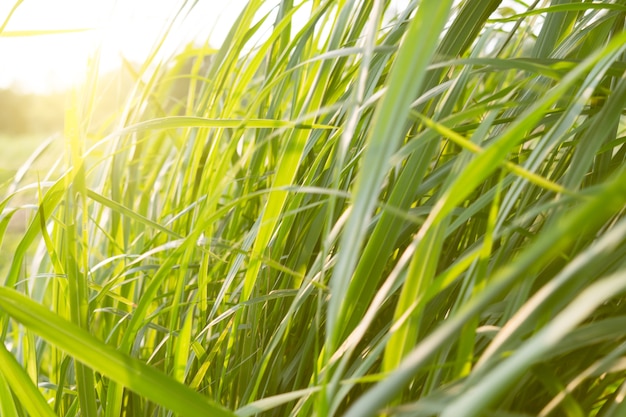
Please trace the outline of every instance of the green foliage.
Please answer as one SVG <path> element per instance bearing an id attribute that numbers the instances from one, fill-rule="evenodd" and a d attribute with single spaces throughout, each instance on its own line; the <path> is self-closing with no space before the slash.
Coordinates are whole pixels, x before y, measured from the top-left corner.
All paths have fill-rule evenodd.
<path id="1" fill-rule="evenodd" d="M 532 6 L 489 0 L 410 2 L 403 11 L 387 1 L 280 1 L 269 13 L 264 1 L 250 0 L 219 50 L 191 45 L 177 55 L 157 63 L 159 45 L 138 71 L 127 68 L 134 81 L 127 100 L 108 117 L 98 117 L 98 75 L 94 68 L 84 86 L 67 100 L 64 129 L 65 158 L 38 179 L 24 174 L 35 167 L 34 157 L 4 185 L 0 238 L 27 197 L 36 202 L 0 282 L 0 413 L 10 416 L 41 415 L 166 416 L 171 415 L 388 416 L 618 416 L 624 414 L 625 371 L 626 191 L 624 103 L 626 99 L 626 2 L 536 1 Z"/>

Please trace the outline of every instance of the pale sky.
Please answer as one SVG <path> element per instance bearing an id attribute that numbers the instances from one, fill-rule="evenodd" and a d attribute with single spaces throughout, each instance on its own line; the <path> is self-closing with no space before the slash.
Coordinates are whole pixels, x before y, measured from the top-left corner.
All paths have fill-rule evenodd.
<path id="1" fill-rule="evenodd" d="M 119 67 L 121 54 L 127 59 L 142 62 L 169 21 L 180 7 L 184 1 L 164 0 L 25 0 L 18 7 L 0 38 L 0 89 L 14 85 L 28 91 L 40 92 L 52 89 L 62 89 L 81 80 L 89 59 L 96 47 L 101 46 L 101 67 L 104 71 Z M 210 39 L 211 46 L 219 46 L 225 37 L 232 23 L 245 4 L 246 0 L 200 0 L 190 15 L 185 19 L 180 21 L 168 38 L 164 53 L 170 53 L 192 39 Z M 6 36 L 17 31 L 73 29 L 90 28 L 94 29 L 87 32 L 38 36 Z M 0 4 L 0 23 L 5 20 L 15 0 L 2 0 Z"/>

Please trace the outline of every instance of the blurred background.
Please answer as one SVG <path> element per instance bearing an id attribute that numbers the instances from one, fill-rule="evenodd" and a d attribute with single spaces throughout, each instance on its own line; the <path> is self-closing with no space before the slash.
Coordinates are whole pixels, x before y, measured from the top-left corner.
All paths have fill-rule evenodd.
<path id="1" fill-rule="evenodd" d="M 50 134 L 62 129 L 66 92 L 82 82 L 89 66 L 96 65 L 104 83 L 118 87 L 107 89 L 107 95 L 99 98 L 104 112 L 111 106 L 119 103 L 131 77 L 124 78 L 124 64 L 144 62 L 160 38 L 168 29 L 179 11 L 186 14 L 194 2 L 134 0 L 128 1 L 63 0 L 52 2 L 41 0 L 27 0 L 15 2 L 0 2 L 0 21 L 3 26 L 0 36 L 0 54 L 3 58 L 0 70 L 0 135 L 5 146 L 9 137 L 17 139 L 27 152 L 33 144 L 28 136 Z M 211 1 L 198 2 L 194 6 L 195 12 L 180 20 L 177 27 L 172 28 L 160 53 L 165 55 L 174 53 L 188 43 L 211 38 L 211 47 L 219 46 L 228 32 L 230 26 L 245 4 L 245 0 L 235 0 L 227 2 Z M 4 170 L 11 168 L 3 164 Z M 181 11 L 180 4 L 186 4 Z"/>

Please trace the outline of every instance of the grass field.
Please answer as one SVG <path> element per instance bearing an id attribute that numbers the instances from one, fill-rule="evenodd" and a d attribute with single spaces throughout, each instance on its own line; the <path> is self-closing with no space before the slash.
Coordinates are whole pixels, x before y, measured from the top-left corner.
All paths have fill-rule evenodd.
<path id="1" fill-rule="evenodd" d="M 18 191 L 20 187 L 13 180 L 22 176 L 20 183 L 24 185 L 36 183 L 45 179 L 57 161 L 62 160 L 64 155 L 63 140 L 60 136 L 56 139 L 46 137 L 40 134 L 16 135 L 0 134 L 0 167 L 0 183 L 5 191 L 14 190 Z M 34 217 L 38 201 L 35 188 L 30 191 L 18 192 L 11 200 L 11 208 L 23 207 L 13 215 L 2 237 L 2 246 L 0 252 L 0 272 L 4 275 L 8 272 L 15 250 L 28 225 L 29 221 Z M 36 154 L 38 148 L 45 145 L 50 138 L 50 143 L 46 151 L 30 163 L 29 159 Z M 29 168 L 22 169 L 25 165 Z"/>
<path id="2" fill-rule="evenodd" d="M 541 1 L 508 3 L 492 0 L 410 2 L 401 11 L 385 1 L 279 1 L 268 14 L 266 1 L 250 0 L 219 50 L 195 46 L 158 63 L 156 51 L 137 71 L 127 101 L 107 118 L 93 118 L 99 78 L 95 67 L 68 101 L 63 136 L 63 161 L 41 182 L 31 173 L 17 184 L 31 191 L 15 194 L 5 185 L 0 226 L 3 236 L 23 193 L 35 199 L 36 212 L 10 251 L 10 264 L 0 278 L 0 416 L 444 416 L 623 416 L 626 412 L 626 306 L 626 189 L 624 109 L 626 101 L 626 2 Z M 194 11 L 183 4 L 178 20 Z M 50 158 L 60 152 L 50 147 L 41 157 Z"/>
<path id="3" fill-rule="evenodd" d="M 1 161 L 2 165 L 0 173 L 0 182 L 10 181 L 21 167 L 42 143 L 46 141 L 45 135 L 32 134 L 15 136 L 6 134 L 0 134 L 0 146 L 2 150 Z M 58 145 L 55 147 L 56 155 L 52 152 L 48 152 L 43 159 L 39 159 L 30 167 L 29 172 L 32 176 L 38 173 L 44 176 L 53 164 L 55 156 L 58 159 L 63 157 L 63 146 L 62 139 L 58 139 Z"/>

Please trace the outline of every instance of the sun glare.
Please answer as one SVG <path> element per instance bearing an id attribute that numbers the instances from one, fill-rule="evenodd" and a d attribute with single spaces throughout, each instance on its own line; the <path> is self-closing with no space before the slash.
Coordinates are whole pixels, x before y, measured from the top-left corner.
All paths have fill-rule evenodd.
<path id="1" fill-rule="evenodd" d="M 185 44 L 195 39 L 204 44 L 208 39 L 211 47 L 219 47 L 226 37 L 232 24 L 248 0 L 200 0 L 196 2 L 179 0 L 57 0 L 53 2 L 45 0 L 25 0 L 19 4 L 0 37 L 0 56 L 5 57 L 0 72 L 0 88 L 15 88 L 24 92 L 44 93 L 64 90 L 81 82 L 85 77 L 89 63 L 98 54 L 101 73 L 120 68 L 123 59 L 133 62 L 144 62 L 161 36 L 168 32 L 159 54 L 163 58 L 183 48 Z M 0 23 L 5 21 L 15 2 L 0 2 Z M 261 7 L 259 14 L 276 13 L 276 2 L 269 1 Z M 299 14 L 308 15 L 304 6 L 294 17 L 294 30 L 298 29 L 300 21 L 305 22 Z M 396 9 L 405 7 L 405 0 L 395 0 L 391 2 Z M 182 5 L 184 6 L 174 25 L 169 26 Z M 193 5 L 193 13 L 188 13 Z M 262 33 L 270 33 L 270 28 Z"/>
<path id="2" fill-rule="evenodd" d="M 61 0 L 53 2 L 42 0 L 29 0 L 19 5 L 0 37 L 0 55 L 5 57 L 0 74 L 0 88 L 16 87 L 20 90 L 30 92 L 44 92 L 62 90 L 80 82 L 84 77 L 88 63 L 98 51 L 101 71 L 108 71 L 120 67 L 123 58 L 130 61 L 143 62 L 168 26 L 183 2 L 163 0 L 104 1 L 92 0 Z M 226 3 L 210 0 L 197 2 L 193 13 L 194 19 L 180 20 L 170 31 L 163 46 L 163 54 L 172 53 L 186 42 L 210 32 L 212 45 L 221 43 L 226 35 L 229 25 L 246 2 L 242 0 Z M 11 10 L 12 4 L 3 1 L 0 5 L 0 21 L 4 21 Z"/>

